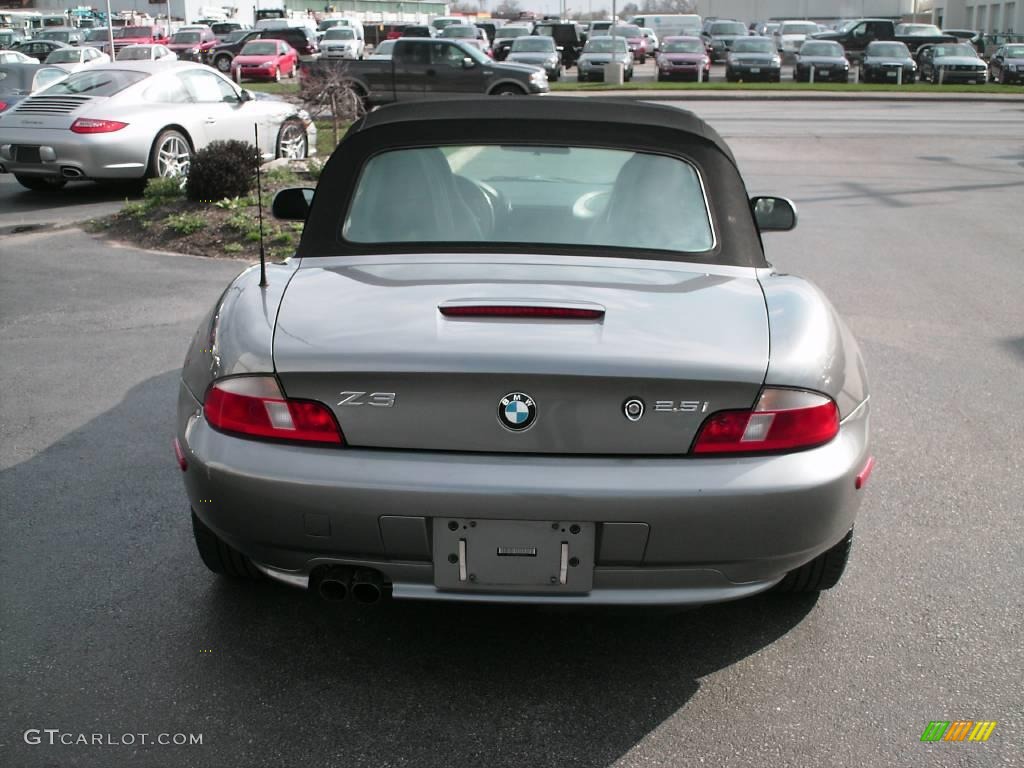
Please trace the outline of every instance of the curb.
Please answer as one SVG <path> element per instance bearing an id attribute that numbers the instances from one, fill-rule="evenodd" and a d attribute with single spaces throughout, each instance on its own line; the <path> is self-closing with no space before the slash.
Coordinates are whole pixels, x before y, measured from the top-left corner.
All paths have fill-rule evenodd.
<path id="1" fill-rule="evenodd" d="M 1024 94 L 975 94 L 965 93 L 945 94 L 904 94 L 888 92 L 874 94 L 863 92 L 845 94 L 837 92 L 740 91 L 653 90 L 597 91 L 552 90 L 552 96 L 614 98 L 623 100 L 690 101 L 737 101 L 741 100 L 758 101 L 803 101 L 858 102 L 993 103 L 1024 104 Z"/>

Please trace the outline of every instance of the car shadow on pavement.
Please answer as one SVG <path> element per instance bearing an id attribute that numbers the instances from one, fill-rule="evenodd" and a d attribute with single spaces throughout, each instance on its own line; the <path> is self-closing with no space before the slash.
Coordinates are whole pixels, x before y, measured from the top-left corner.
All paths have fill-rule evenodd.
<path id="1" fill-rule="evenodd" d="M 204 732 L 203 746 L 183 752 L 141 750 L 119 765 L 432 766 L 609 766 L 681 710 L 699 690 L 702 678 L 765 649 L 800 623 L 816 604 L 817 596 L 764 596 L 686 611 L 566 609 L 382 601 L 367 607 L 327 602 L 274 582 L 230 582 L 205 571 L 193 547 L 186 499 L 171 449 L 178 373 L 173 370 L 137 384 L 116 406 L 0 475 L 4 551 L 5 695 L 18 706 L 17 729 L 57 721 L 66 730 L 168 729 Z M 111 765 L 110 752 L 63 746 L 61 756 L 77 765 Z M 28 754 L 19 737 L 11 746 L 15 761 Z M 699 743 L 676 747 L 699 752 Z"/>

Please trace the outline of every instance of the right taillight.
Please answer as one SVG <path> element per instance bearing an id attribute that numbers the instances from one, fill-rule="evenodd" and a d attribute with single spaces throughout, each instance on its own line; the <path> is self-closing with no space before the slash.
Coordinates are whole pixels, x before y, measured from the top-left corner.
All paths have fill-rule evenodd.
<path id="1" fill-rule="evenodd" d="M 207 392 L 204 404 L 204 414 L 210 425 L 221 431 L 252 437 L 294 441 L 325 443 L 340 445 L 344 443 L 341 431 L 330 409 L 322 403 L 314 401 L 289 399 L 283 395 L 276 379 L 271 376 L 241 376 L 221 380 L 214 383 Z"/>
<path id="2" fill-rule="evenodd" d="M 768 388 L 763 391 L 756 406 L 751 410 L 720 411 L 709 416 L 701 427 L 692 449 L 693 454 L 753 453 L 794 451 L 821 445 L 833 439 L 839 432 L 839 417 L 838 410 L 833 400 L 821 394 L 802 390 Z"/>

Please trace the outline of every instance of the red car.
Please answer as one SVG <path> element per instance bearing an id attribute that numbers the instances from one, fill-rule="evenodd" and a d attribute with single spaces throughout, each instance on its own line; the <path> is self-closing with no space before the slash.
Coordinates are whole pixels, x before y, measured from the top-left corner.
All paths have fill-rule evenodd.
<path id="1" fill-rule="evenodd" d="M 166 46 L 177 55 L 180 60 L 203 62 L 208 51 L 220 42 L 210 28 L 194 28 L 179 31 L 172 35 Z"/>
<path id="2" fill-rule="evenodd" d="M 298 61 L 298 54 L 287 42 L 275 39 L 261 39 L 248 42 L 232 62 L 233 79 L 240 84 L 245 79 L 262 79 L 280 81 L 283 75 L 295 77 Z"/>
<path id="3" fill-rule="evenodd" d="M 120 52 L 125 46 L 141 44 L 166 44 L 168 39 L 162 27 L 156 26 L 125 26 L 123 27 L 116 27 L 113 31 L 115 54 Z M 106 53 L 106 44 L 98 46 Z"/>
<path id="4" fill-rule="evenodd" d="M 686 36 L 670 36 L 661 40 L 661 50 L 656 56 L 657 81 L 673 80 L 678 77 L 688 80 L 709 82 L 710 76 L 710 57 L 701 38 Z"/>

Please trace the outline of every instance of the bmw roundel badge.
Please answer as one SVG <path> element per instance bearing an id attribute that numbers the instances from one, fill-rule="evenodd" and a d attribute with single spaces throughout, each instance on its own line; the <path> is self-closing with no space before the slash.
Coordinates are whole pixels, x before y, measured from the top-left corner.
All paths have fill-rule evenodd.
<path id="1" fill-rule="evenodd" d="M 510 392 L 500 399 L 498 409 L 498 421 L 506 428 L 513 431 L 523 431 L 530 427 L 535 420 L 537 413 L 537 408 L 534 400 L 527 394 L 520 392 Z"/>

